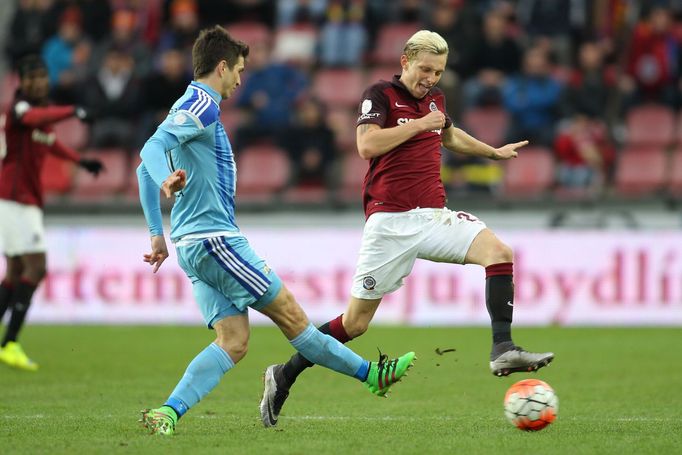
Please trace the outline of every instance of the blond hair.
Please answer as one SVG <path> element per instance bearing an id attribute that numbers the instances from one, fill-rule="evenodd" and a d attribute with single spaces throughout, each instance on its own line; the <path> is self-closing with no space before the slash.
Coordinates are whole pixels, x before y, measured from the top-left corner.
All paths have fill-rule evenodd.
<path id="1" fill-rule="evenodd" d="M 427 52 L 438 55 L 446 55 L 449 51 L 448 45 L 444 38 L 440 35 L 438 33 L 427 30 L 420 30 L 410 37 L 406 43 L 403 52 L 407 57 L 409 61 L 413 61 L 419 52 Z"/>

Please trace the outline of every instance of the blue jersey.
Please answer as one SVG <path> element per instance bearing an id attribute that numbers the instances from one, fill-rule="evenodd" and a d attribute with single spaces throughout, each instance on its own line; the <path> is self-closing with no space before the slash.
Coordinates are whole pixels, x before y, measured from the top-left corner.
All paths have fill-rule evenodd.
<path id="1" fill-rule="evenodd" d="M 188 87 L 184 95 L 175 102 L 166 118 L 141 152 L 143 163 L 159 186 L 165 177 L 156 175 L 152 168 L 162 165 L 166 166 L 165 173 L 169 174 L 180 168 L 186 171 L 187 181 L 185 188 L 177 193 L 171 216 L 171 239 L 175 241 L 188 235 L 201 238 L 202 234 L 239 232 L 234 215 L 236 180 L 236 167 L 232 148 L 220 119 L 220 95 L 207 85 L 194 81 Z M 160 162 L 165 154 L 165 163 Z"/>

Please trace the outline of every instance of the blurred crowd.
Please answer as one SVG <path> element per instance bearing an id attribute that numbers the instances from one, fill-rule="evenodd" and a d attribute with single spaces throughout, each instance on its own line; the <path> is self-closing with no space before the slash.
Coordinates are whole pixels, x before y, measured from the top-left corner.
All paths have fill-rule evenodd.
<path id="1" fill-rule="evenodd" d="M 517 183 L 519 194 L 545 192 L 576 194 L 588 197 L 634 187 L 618 173 L 624 151 L 640 154 L 664 154 L 665 173 L 676 150 L 677 114 L 682 104 L 682 0 L 671 0 L 257 0 L 17 0 L 4 51 L 10 64 L 29 53 L 41 53 L 48 65 L 53 102 L 87 105 L 98 116 L 80 145 L 86 150 L 119 149 L 130 161 L 191 80 L 191 46 L 202 27 L 219 23 L 252 47 L 242 87 L 223 106 L 222 117 L 238 155 L 265 147 L 285 155 L 287 169 L 275 194 L 294 189 L 318 190 L 322 195 L 341 194 L 347 188 L 358 201 L 363 168 L 355 162 L 354 133 L 355 115 L 364 87 L 379 79 L 388 79 L 398 72 L 401 47 L 413 32 L 426 28 L 440 33 L 450 44 L 448 67 L 439 85 L 445 91 L 454 124 L 495 146 L 528 138 L 533 150 L 519 171 L 502 164 L 444 153 L 443 182 L 453 194 L 512 194 Z M 654 129 L 672 121 L 671 131 L 658 134 L 642 145 L 630 129 L 648 129 L 647 120 Z M 546 180 L 539 179 L 543 162 L 549 163 Z M 664 182 L 645 188 L 659 193 Z M 10 87 L 12 75 L 6 75 L 3 87 Z M 640 170 L 648 165 L 633 159 Z M 267 160 L 254 161 L 267 169 Z"/>

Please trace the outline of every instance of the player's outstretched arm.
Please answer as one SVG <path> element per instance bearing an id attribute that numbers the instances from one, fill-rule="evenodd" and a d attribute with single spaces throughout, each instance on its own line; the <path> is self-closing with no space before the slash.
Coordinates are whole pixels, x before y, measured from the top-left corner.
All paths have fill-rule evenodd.
<path id="1" fill-rule="evenodd" d="M 443 131 L 443 146 L 452 151 L 464 154 L 484 157 L 495 160 L 505 160 L 517 157 L 518 155 L 517 149 L 527 145 L 529 141 L 523 141 L 505 145 L 499 148 L 495 148 L 471 136 L 462 130 L 451 126 Z"/>
<path id="2" fill-rule="evenodd" d="M 26 101 L 21 100 L 14 107 L 14 115 L 23 125 L 31 127 L 39 127 L 47 125 L 75 116 L 82 121 L 89 121 L 93 118 L 89 111 L 82 107 L 70 105 L 52 106 L 32 106 Z"/>

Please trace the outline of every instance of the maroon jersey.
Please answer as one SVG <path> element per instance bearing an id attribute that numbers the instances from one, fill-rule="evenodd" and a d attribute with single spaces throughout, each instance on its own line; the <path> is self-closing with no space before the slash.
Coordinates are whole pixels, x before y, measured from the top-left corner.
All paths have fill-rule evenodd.
<path id="1" fill-rule="evenodd" d="M 370 165 L 363 184 L 363 200 L 366 218 L 376 212 L 402 212 L 417 208 L 441 208 L 445 206 L 445 191 L 440 177 L 441 159 L 441 129 L 418 134 L 383 155 L 370 160 Z M 414 98 L 396 75 L 391 82 L 381 81 L 371 86 L 364 92 L 357 125 L 372 123 L 384 128 L 391 128 L 425 116 L 432 111 L 438 110 L 446 114 L 445 128 L 451 127 L 452 122 L 446 112 L 444 92 L 434 86 L 422 99 Z"/>
<path id="2" fill-rule="evenodd" d="M 23 204 L 43 207 L 43 196 L 42 185 L 40 176 L 46 154 L 51 153 L 69 160 L 78 161 L 79 157 L 77 153 L 56 140 L 51 124 L 57 121 L 72 116 L 74 111 L 74 106 L 56 106 L 42 107 L 32 106 L 25 100 L 17 98 L 6 113 L 0 119 L 4 121 L 4 129 L 6 152 L 0 171 L 0 199 L 10 200 Z"/>

